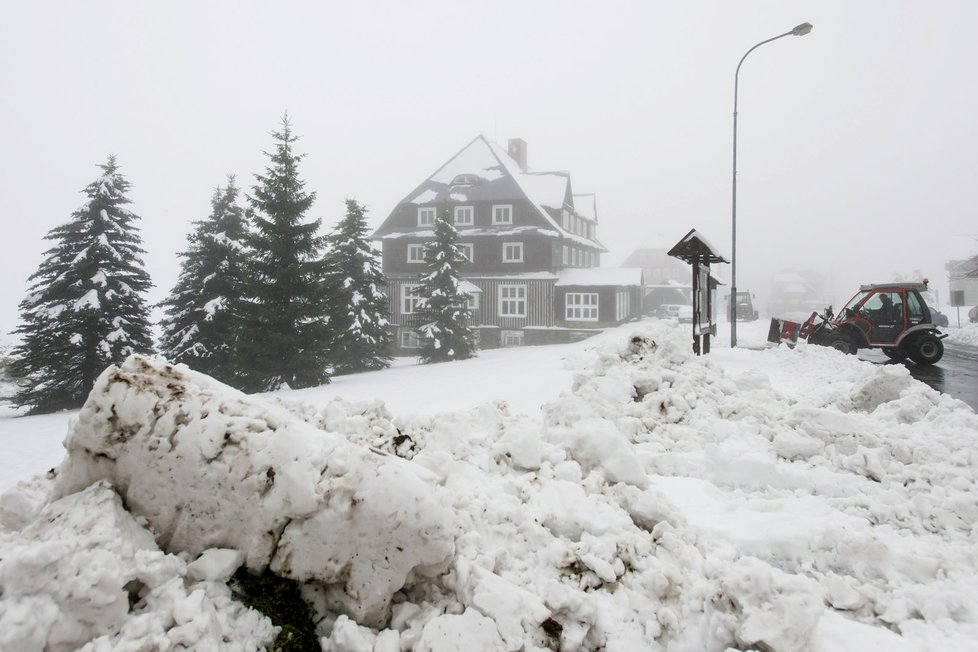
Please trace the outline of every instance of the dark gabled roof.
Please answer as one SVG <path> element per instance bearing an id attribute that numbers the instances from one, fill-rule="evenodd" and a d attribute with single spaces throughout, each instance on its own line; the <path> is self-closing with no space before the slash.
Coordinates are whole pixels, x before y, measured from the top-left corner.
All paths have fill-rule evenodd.
<path id="1" fill-rule="evenodd" d="M 519 165 L 501 148 L 480 134 L 439 168 L 398 204 L 428 205 L 452 202 L 483 201 L 503 202 L 526 199 L 535 207 L 553 236 L 563 237 L 588 246 L 607 251 L 599 242 L 565 231 L 560 224 L 560 214 L 565 209 L 581 217 L 588 218 L 588 213 L 576 211 L 568 172 L 524 172 Z M 372 236 L 377 239 L 399 235 L 390 222 L 396 210 L 392 213 Z"/>
<path id="2" fill-rule="evenodd" d="M 711 263 L 724 263 L 729 262 L 722 257 L 717 249 L 712 245 L 700 234 L 695 229 L 691 229 L 680 241 L 669 250 L 668 255 L 681 259 L 691 264 L 694 258 L 699 258 L 700 262 Z"/>

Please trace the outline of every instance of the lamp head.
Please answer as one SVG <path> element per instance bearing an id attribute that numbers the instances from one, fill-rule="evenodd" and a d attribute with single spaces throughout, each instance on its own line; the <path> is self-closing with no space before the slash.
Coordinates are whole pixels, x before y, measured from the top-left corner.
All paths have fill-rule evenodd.
<path id="1" fill-rule="evenodd" d="M 801 24 L 797 26 L 791 30 L 791 34 L 796 36 L 800 36 L 808 34 L 813 28 L 812 24 L 806 22 Z"/>

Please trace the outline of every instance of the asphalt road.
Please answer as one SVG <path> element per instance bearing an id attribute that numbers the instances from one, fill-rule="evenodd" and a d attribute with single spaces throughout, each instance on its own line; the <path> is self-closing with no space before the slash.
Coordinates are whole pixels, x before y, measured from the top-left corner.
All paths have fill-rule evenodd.
<path id="1" fill-rule="evenodd" d="M 945 341 L 945 352 L 943 358 L 935 365 L 918 365 L 910 361 L 896 362 L 890 360 L 877 350 L 860 351 L 860 357 L 878 364 L 904 364 L 914 378 L 926 383 L 933 388 L 965 402 L 978 412 L 978 348 L 949 343 Z"/>

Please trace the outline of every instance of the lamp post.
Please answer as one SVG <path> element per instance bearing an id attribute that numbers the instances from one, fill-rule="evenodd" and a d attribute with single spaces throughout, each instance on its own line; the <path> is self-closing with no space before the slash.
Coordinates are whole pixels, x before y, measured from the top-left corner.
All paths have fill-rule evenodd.
<path id="1" fill-rule="evenodd" d="M 731 324 L 731 348 L 735 348 L 737 344 L 736 328 L 737 324 L 736 254 L 736 214 L 737 196 L 736 192 L 737 170 L 737 108 L 739 73 L 741 66 L 748 55 L 762 45 L 790 35 L 801 36 L 808 34 L 812 29 L 812 25 L 806 22 L 799 25 L 787 32 L 760 42 L 749 49 L 743 56 L 737 66 L 735 77 L 734 106 L 733 115 L 733 166 L 732 189 L 732 228 L 731 275 L 731 291 L 729 304 Z"/>

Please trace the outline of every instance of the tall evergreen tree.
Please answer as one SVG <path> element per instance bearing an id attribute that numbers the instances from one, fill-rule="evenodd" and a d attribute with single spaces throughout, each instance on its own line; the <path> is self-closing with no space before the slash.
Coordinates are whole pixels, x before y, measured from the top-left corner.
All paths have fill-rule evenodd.
<path id="1" fill-rule="evenodd" d="M 387 367 L 390 363 L 391 335 L 387 297 L 382 288 L 385 282 L 377 252 L 369 241 L 364 207 L 354 200 L 348 199 L 346 203 L 346 215 L 326 238 L 331 264 L 331 295 L 336 298 L 331 311 L 331 320 L 337 336 L 333 349 L 332 361 L 335 373 L 347 373 Z"/>
<path id="2" fill-rule="evenodd" d="M 15 351 L 15 373 L 23 377 L 23 383 L 14 401 L 34 413 L 79 407 L 88 395 L 98 375 L 110 364 L 121 363 L 130 353 L 151 353 L 152 347 L 148 308 L 142 295 L 151 287 L 150 277 L 144 269 L 141 256 L 144 252 L 136 223 L 139 218 L 127 209 L 129 183 L 119 170 L 114 156 L 110 156 L 99 177 L 84 189 L 89 201 L 73 213 L 69 222 L 50 231 L 44 238 L 56 242 L 30 280 L 34 283 L 20 306 L 22 324 L 15 332 L 23 336 Z"/>
<path id="3" fill-rule="evenodd" d="M 162 323 L 161 352 L 172 361 L 182 363 L 227 383 L 234 383 L 232 355 L 235 338 L 235 314 L 241 297 L 242 267 L 245 256 L 244 238 L 247 232 L 247 220 L 237 200 L 239 191 L 233 176 L 229 176 L 227 187 L 215 189 L 211 203 L 212 209 L 209 219 L 194 222 L 194 230 L 187 238 L 187 249 L 179 255 L 183 258 L 179 279 L 168 297 L 162 304 L 166 311 Z"/>
<path id="4" fill-rule="evenodd" d="M 256 175 L 256 183 L 248 200 L 254 212 L 252 230 L 246 240 L 249 247 L 249 259 L 244 268 L 243 298 L 239 310 L 240 328 L 234 356 L 242 387 L 247 391 L 268 391 L 287 385 L 293 388 L 308 387 L 329 382 L 329 353 L 333 335 L 329 323 L 328 264 L 323 255 L 324 237 L 318 234 L 321 220 L 306 221 L 305 216 L 315 199 L 315 193 L 306 192 L 297 168 L 303 156 L 294 152 L 295 137 L 286 113 L 283 117 L 281 130 L 272 133 L 276 146 L 264 175 Z"/>
<path id="5" fill-rule="evenodd" d="M 424 251 L 428 273 L 421 277 L 419 291 L 421 297 L 420 308 L 422 342 L 421 360 L 426 363 L 466 359 L 474 356 L 475 344 L 474 336 L 468 325 L 471 315 L 468 305 L 470 295 L 459 289 L 459 273 L 466 260 L 463 251 L 457 244 L 458 234 L 452 223 L 449 210 L 445 209 L 434 223 L 434 240 L 426 244 Z"/>

